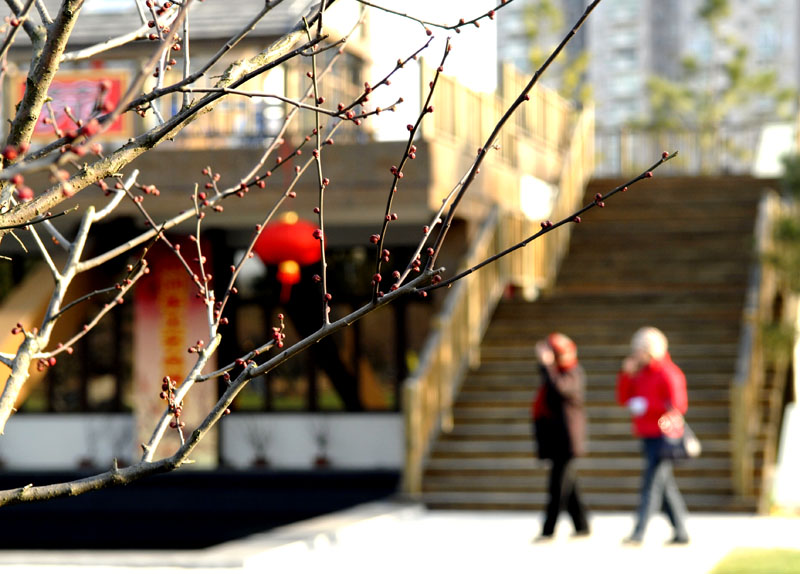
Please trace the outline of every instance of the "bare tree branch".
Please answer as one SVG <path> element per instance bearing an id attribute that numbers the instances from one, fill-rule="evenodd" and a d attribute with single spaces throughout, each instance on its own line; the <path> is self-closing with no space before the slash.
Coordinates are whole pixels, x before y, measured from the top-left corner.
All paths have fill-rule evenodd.
<path id="1" fill-rule="evenodd" d="M 440 253 L 440 249 L 451 226 L 461 200 L 475 178 L 485 157 L 496 141 L 501 130 L 519 107 L 529 100 L 529 93 L 537 83 L 539 79 L 574 36 L 601 0 L 595 0 L 586 7 L 584 12 L 558 45 L 534 74 L 526 86 L 497 123 L 483 146 L 479 151 L 476 160 L 472 165 L 464 182 L 452 203 L 433 246 L 433 251 L 426 265 L 427 269 L 432 269 Z"/>
<path id="2" fill-rule="evenodd" d="M 50 29 L 43 49 L 27 79 L 25 93 L 10 127 L 6 143 L 15 146 L 29 142 L 36 123 L 39 118 L 51 83 L 59 66 L 60 61 L 84 0 L 64 0 L 53 24 Z"/>
<path id="3" fill-rule="evenodd" d="M 449 278 L 445 281 L 435 283 L 419 290 L 423 292 L 429 292 L 439 288 L 448 287 L 453 283 L 489 264 L 527 245 L 532 241 L 568 223 L 581 223 L 581 215 L 595 207 L 604 207 L 604 202 L 609 198 L 620 192 L 624 192 L 639 181 L 653 177 L 653 172 L 661 165 L 677 156 L 679 152 L 675 151 L 671 153 L 663 152 L 662 157 L 647 169 L 627 182 L 614 188 L 602 197 L 596 197 L 592 202 L 557 222 L 546 221 L 541 224 L 542 229 L 533 235 L 516 244 L 497 253 L 472 267 Z"/>
<path id="4" fill-rule="evenodd" d="M 20 27 L 21 22 L 25 21 L 31 9 L 34 4 L 35 0 L 28 0 L 28 2 L 16 17 L 16 22 L 11 24 L 11 30 L 0 48 L 0 59 L 4 59 Z"/>
<path id="5" fill-rule="evenodd" d="M 420 24 L 426 29 L 426 32 L 430 32 L 430 28 L 437 28 L 445 30 L 452 30 L 459 32 L 462 27 L 470 25 L 480 27 L 480 20 L 487 19 L 493 20 L 497 10 L 501 9 L 505 6 L 511 4 L 514 0 L 503 0 L 495 8 L 469 20 L 462 18 L 455 24 L 450 25 L 438 23 L 415 17 L 407 13 L 395 10 L 364 0 L 356 0 L 361 4 L 393 15 L 402 17 Z"/>

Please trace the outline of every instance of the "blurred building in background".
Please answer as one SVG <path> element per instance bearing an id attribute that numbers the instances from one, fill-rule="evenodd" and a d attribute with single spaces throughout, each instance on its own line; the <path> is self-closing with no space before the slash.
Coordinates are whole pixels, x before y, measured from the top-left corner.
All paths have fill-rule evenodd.
<path id="1" fill-rule="evenodd" d="M 728 8 L 715 19 L 704 18 L 701 11 L 709 4 L 703 0 L 605 0 L 598 6 L 568 49 L 589 52 L 583 80 L 589 85 L 597 113 L 598 173 L 630 172 L 659 148 L 681 147 L 683 155 L 705 156 L 703 160 L 677 162 L 670 168 L 692 173 L 723 171 L 746 174 L 757 160 L 757 153 L 742 153 L 766 145 L 775 153 L 794 145 L 795 130 L 776 130 L 770 125 L 780 121 L 793 123 L 800 77 L 800 5 L 790 0 L 745 0 L 726 3 Z M 531 31 L 535 29 L 534 11 L 544 5 L 560 9 L 562 28 L 538 36 L 537 41 L 549 52 L 577 20 L 588 2 L 581 0 L 517 0 L 498 16 L 498 53 L 501 60 L 513 61 L 519 68 L 531 71 Z M 730 73 L 749 77 L 732 90 Z M 545 81 L 558 88 L 557 69 Z M 774 86 L 769 88 L 762 74 L 775 74 Z M 741 69 L 734 70 L 737 54 L 744 55 Z M 671 118 L 658 117 L 658 105 L 665 111 Z M 687 96 L 684 89 L 688 84 L 696 96 Z M 672 109 L 662 101 L 673 98 Z M 699 105 L 705 93 L 709 104 Z M 662 89 L 651 88 L 655 79 Z M 646 136 L 641 134 L 642 128 L 652 132 Z"/>

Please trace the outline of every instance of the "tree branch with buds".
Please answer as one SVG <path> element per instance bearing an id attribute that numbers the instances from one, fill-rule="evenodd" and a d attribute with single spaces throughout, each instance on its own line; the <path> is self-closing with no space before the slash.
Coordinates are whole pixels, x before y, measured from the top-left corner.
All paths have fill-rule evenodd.
<path id="1" fill-rule="evenodd" d="M 262 50 L 225 67 L 209 88 L 195 85 L 210 75 L 282 0 L 267 1 L 246 25 L 190 72 L 188 48 L 179 81 L 166 85 L 166 72 L 182 29 L 184 48 L 189 40 L 190 0 L 168 6 L 157 2 L 137 3 L 136 30 L 84 50 L 68 53 L 64 49 L 81 7 L 80 0 L 65 0 L 49 28 L 40 54 L 34 54 L 27 84 L 36 89 L 25 95 L 11 125 L 0 176 L 9 198 L 6 211 L 0 214 L 0 233 L 16 232 L 34 245 L 53 276 L 54 286 L 44 318 L 38 327 L 17 324 L 11 333 L 23 337 L 15 354 L 0 354 L 0 362 L 12 368 L 0 397 L 0 434 L 5 427 L 35 362 L 51 367 L 60 354 L 67 353 L 124 299 L 149 270 L 148 251 L 157 241 L 166 246 L 194 295 L 203 301 L 206 333 L 187 349 L 191 357 L 180 376 L 165 373 L 152 382 L 163 408 L 145 438 L 140 460 L 124 469 L 115 464 L 107 471 L 78 481 L 0 491 L 0 505 L 76 495 L 173 470 L 189 463 L 198 445 L 230 410 L 236 398 L 254 378 L 261 377 L 378 310 L 411 295 L 426 294 L 449 285 L 562 226 L 579 221 L 583 214 L 646 178 L 678 152 L 666 154 L 643 173 L 558 222 L 544 222 L 541 231 L 444 281 L 437 259 L 462 202 L 489 153 L 496 150 L 501 131 L 529 98 L 529 93 L 601 0 L 594 0 L 510 106 L 496 120 L 464 175 L 444 193 L 439 209 L 425 211 L 423 239 L 388 281 L 381 276 L 391 256 L 388 231 L 400 216 L 394 193 L 413 169 L 421 120 L 435 112 L 432 101 L 452 47 L 448 41 L 436 72 L 408 126 L 408 136 L 385 181 L 389 187 L 370 246 L 376 250 L 369 297 L 338 319 L 331 311 L 332 288 L 327 278 L 325 201 L 329 192 L 333 138 L 344 125 L 353 129 L 385 110 L 393 110 L 402 100 L 384 108 L 366 109 L 370 96 L 390 85 L 394 75 L 431 45 L 432 37 L 380 79 L 350 88 L 336 109 L 324 106 L 326 75 L 337 68 L 348 36 L 331 41 L 324 14 L 336 0 L 323 0 L 292 28 Z M 313 234 L 320 247 L 319 279 L 322 316 L 313 332 L 289 343 L 283 314 L 266 322 L 265 336 L 215 363 L 228 323 L 229 303 L 236 294 L 244 266 L 264 230 L 302 190 L 302 177 L 312 177 L 318 227 Z M 200 116 L 214 112 L 218 103 L 235 98 L 273 98 L 285 104 L 283 125 L 255 145 L 260 147 L 229 186 L 209 159 L 201 180 L 183 194 L 182 212 L 161 213 L 150 208 L 161 192 L 131 168 L 130 162 L 175 137 Z M 37 122 L 48 113 L 47 90 L 61 62 L 94 58 L 141 35 L 146 26 L 153 45 L 142 57 L 137 73 L 114 109 L 98 110 L 89 118 L 71 117 L 75 130 L 63 130 L 53 122 L 52 140 L 31 153 L 27 146 Z M 267 180 L 283 168 L 281 185 L 274 196 L 265 196 L 237 227 L 250 234 L 236 244 L 244 252 L 225 261 L 223 279 L 214 279 L 207 246 L 209 219 L 230 202 L 267 187 Z M 148 129 L 106 153 L 95 143 L 116 118 L 138 112 L 152 120 L 160 99 L 173 94 L 184 103 L 171 114 L 163 109 Z M 90 257 L 83 257 L 93 225 L 125 209 L 148 227 L 103 246 Z M 306 62 L 298 77 L 304 82 L 299 98 L 248 89 L 248 83 L 293 60 Z M 78 231 L 59 232 L 52 209 L 94 184 L 109 196 L 98 210 L 82 195 Z M 95 285 L 67 301 L 67 290 L 77 275 L 97 268 L 122 255 L 128 258 L 124 273 L 115 272 L 120 281 Z M 56 345 L 51 339 L 57 321 L 90 301 L 107 301 L 80 330 Z M 202 421 L 194 429 L 185 420 L 186 401 L 200 386 L 219 382 L 225 391 L 201 413 Z M 418 22 L 430 37 L 432 27 L 457 31 L 492 18 L 508 1 L 475 18 L 441 26 L 360 0 L 361 4 Z M 35 198 L 20 197 L 23 176 L 38 171 L 53 178 Z M 185 225 L 194 245 L 183 249 L 168 232 Z M 158 459 L 158 448 L 173 431 L 181 442 L 169 455 Z M 304 113 L 313 126 L 286 137 L 289 124 Z M 46 231 L 66 254 L 66 262 L 60 261 L 46 244 Z M 6 2 L 30 15 L 34 1 L 22 6 L 15 0 Z M 155 88 L 147 90 L 145 80 L 156 72 Z M 322 54 L 331 61 L 322 69 Z"/>

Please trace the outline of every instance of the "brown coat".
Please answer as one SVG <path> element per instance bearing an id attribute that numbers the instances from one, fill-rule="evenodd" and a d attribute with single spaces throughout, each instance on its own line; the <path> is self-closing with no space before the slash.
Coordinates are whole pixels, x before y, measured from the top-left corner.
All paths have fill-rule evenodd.
<path id="1" fill-rule="evenodd" d="M 586 429 L 587 421 L 584 406 L 585 372 L 580 365 L 563 372 L 554 366 L 540 366 L 542 376 L 539 403 L 534 421 L 534 426 L 538 447 L 538 457 L 544 459 L 566 459 L 584 455 L 586 451 Z"/>

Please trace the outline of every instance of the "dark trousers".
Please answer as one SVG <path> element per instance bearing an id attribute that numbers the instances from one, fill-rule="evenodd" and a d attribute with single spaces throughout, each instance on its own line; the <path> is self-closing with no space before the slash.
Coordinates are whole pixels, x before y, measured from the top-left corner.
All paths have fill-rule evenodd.
<path id="1" fill-rule="evenodd" d="M 687 510 L 674 478 L 672 461 L 661 457 L 663 438 L 643 438 L 643 448 L 646 464 L 642 477 L 641 498 L 636 518 L 636 522 L 633 537 L 639 539 L 643 536 L 649 518 L 660 508 L 666 515 L 674 528 L 676 538 L 687 538 L 686 521 Z"/>
<path id="2" fill-rule="evenodd" d="M 585 533 L 589 530 L 585 507 L 580 498 L 577 486 L 574 459 L 570 458 L 553 460 L 549 480 L 549 498 L 547 506 L 545 520 L 542 532 L 542 536 L 551 536 L 554 532 L 558 516 L 562 509 L 566 509 L 572 519 L 576 532 Z"/>

